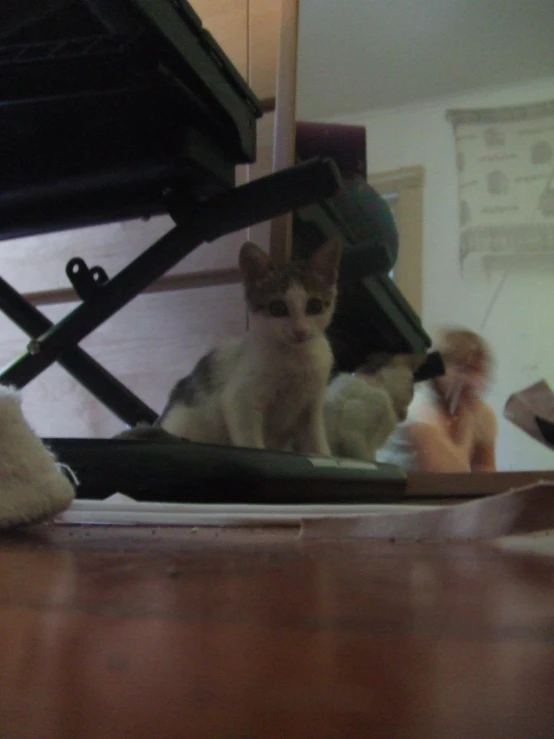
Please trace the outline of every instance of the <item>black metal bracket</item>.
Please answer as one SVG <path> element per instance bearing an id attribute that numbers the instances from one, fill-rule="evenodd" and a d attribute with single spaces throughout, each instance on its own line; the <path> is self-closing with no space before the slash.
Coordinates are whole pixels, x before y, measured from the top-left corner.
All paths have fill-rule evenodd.
<path id="1" fill-rule="evenodd" d="M 80 347 L 68 345 L 58 358 L 61 366 L 118 417 L 128 425 L 133 426 L 141 422 L 153 423 L 158 415 Z M 22 330 L 31 338 L 27 350 L 31 356 L 41 349 L 35 339 L 53 327 L 52 322 L 4 280 L 0 277 L 0 309 Z M 21 387 L 16 378 L 13 384 Z"/>
<path id="2" fill-rule="evenodd" d="M 83 259 L 79 257 L 75 257 L 68 261 L 66 268 L 66 273 L 70 281 L 80 298 L 84 301 L 88 300 L 95 295 L 100 287 L 108 282 L 108 277 L 105 271 L 102 267 L 96 266 L 89 268 Z"/>

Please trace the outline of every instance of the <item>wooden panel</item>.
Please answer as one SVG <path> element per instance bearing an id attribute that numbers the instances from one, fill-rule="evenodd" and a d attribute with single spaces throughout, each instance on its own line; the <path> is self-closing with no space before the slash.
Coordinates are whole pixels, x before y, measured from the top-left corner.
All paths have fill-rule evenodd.
<path id="1" fill-rule="evenodd" d="M 255 180 L 268 174 L 272 171 L 273 159 L 273 144 L 275 113 L 266 113 L 257 123 L 257 158 L 255 163 L 249 166 L 249 180 Z M 253 241 L 266 251 L 269 251 L 270 233 L 270 220 L 256 225 L 248 229 L 248 239 Z"/>
<path id="2" fill-rule="evenodd" d="M 139 296 L 82 342 L 81 346 L 155 410 L 161 411 L 173 382 L 189 372 L 203 353 L 224 339 L 242 335 L 245 329 L 245 311 L 241 288 L 238 284 Z M 53 366 L 23 389 L 25 415 L 41 436 L 69 436 L 102 437 L 110 436 L 122 429 L 123 424 L 74 380 L 60 366 Z M 5 365 L 24 349 L 28 338 L 0 313 L 0 364 Z M 45 306 L 44 313 L 53 321 L 59 321 L 73 306 L 65 304 Z"/>
<path id="3" fill-rule="evenodd" d="M 274 172 L 294 165 L 295 157 L 296 93 L 299 7 L 298 0 L 282 0 L 282 7 L 277 75 L 274 134 L 273 163 L 272 168 Z M 270 230 L 270 253 L 277 262 L 285 262 L 290 260 L 292 247 L 292 214 L 287 213 L 272 220 Z"/>
<path id="4" fill-rule="evenodd" d="M 368 178 L 369 183 L 384 196 L 393 194 L 397 197 L 394 209 L 395 219 L 398 230 L 400 246 L 398 258 L 393 271 L 393 278 L 398 287 L 417 314 L 421 316 L 422 306 L 422 294 L 423 210 L 424 168 L 418 165 L 380 173 L 371 173 Z"/>
<path id="5" fill-rule="evenodd" d="M 240 273 L 237 267 L 219 270 L 204 270 L 183 274 L 174 274 L 165 276 L 155 281 L 145 288 L 143 294 L 214 286 L 215 285 L 236 284 L 240 283 Z M 26 298 L 32 305 L 39 306 L 66 303 L 74 303 L 78 301 L 78 296 L 74 288 L 70 287 L 52 291 L 37 291 L 26 293 Z"/>
<path id="6" fill-rule="evenodd" d="M 211 33 L 251 87 L 259 99 L 264 100 L 275 98 L 278 49 L 282 0 L 213 0 L 194 0 L 193 7 L 202 20 L 204 27 Z"/>
<path id="7" fill-rule="evenodd" d="M 250 0 L 249 39 L 249 84 L 260 100 L 264 100 L 275 97 L 276 91 L 277 67 L 281 13 L 283 4 L 281 0 Z"/>
<path id="8" fill-rule="evenodd" d="M 2 655 L 2 687 L 0 691 L 0 735 L 6 739 L 184 739 L 356 739 L 364 737 L 402 739 L 551 739 L 554 720 L 553 557 L 520 555 L 481 544 L 429 544 L 363 541 L 305 541 L 287 532 L 129 528 L 79 527 L 38 527 L 34 532 L 5 535 L 0 543 L 0 651 Z"/>
<path id="9" fill-rule="evenodd" d="M 195 10 L 202 19 L 203 25 L 214 37 L 260 99 L 266 99 L 275 97 L 277 62 L 281 9 L 281 0 L 203 0 L 194 0 L 193 5 Z"/>
<path id="10" fill-rule="evenodd" d="M 506 492 L 511 489 L 530 485 L 543 480 L 554 481 L 554 472 L 542 471 L 482 472 L 462 473 L 408 473 L 406 496 L 418 498 L 472 498 L 491 495 Z"/>
<path id="11" fill-rule="evenodd" d="M 198 15 L 202 20 L 203 25 L 212 35 L 245 79 L 247 75 L 247 0 L 193 0 L 191 4 Z"/>
<path id="12" fill-rule="evenodd" d="M 423 186 L 421 182 L 419 185 L 406 186 L 401 190 L 395 214 L 399 232 L 406 237 L 401 242 L 401 249 L 397 263 L 394 267 L 394 280 L 406 299 L 419 316 L 422 311 L 422 290 L 423 286 L 422 273 L 423 209 Z"/>
<path id="13" fill-rule="evenodd" d="M 76 256 L 83 257 L 89 266 L 99 265 L 105 269 L 109 277 L 113 276 L 162 236 L 174 225 L 170 217 L 159 217 L 146 221 L 135 220 L 82 229 L 28 237 L 11 241 L 0 241 L 0 273 L 5 280 L 24 293 L 71 287 L 65 272 L 65 266 L 68 260 Z M 238 252 L 247 235 L 246 229 L 226 235 L 212 242 L 202 244 L 174 267 L 167 274 L 185 274 L 205 270 L 237 268 Z"/>

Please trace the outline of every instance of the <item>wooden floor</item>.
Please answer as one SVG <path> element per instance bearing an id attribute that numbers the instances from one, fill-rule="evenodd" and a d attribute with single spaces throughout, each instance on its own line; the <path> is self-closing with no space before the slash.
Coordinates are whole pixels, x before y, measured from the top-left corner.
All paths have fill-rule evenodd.
<path id="1" fill-rule="evenodd" d="M 4 534 L 0 539 L 0 738 L 5 739 L 283 739 L 394 738 L 433 739 L 551 739 L 554 735 L 554 557 L 502 550 L 482 544 L 444 544 L 356 541 L 301 541 L 295 531 L 231 532 L 63 526 L 37 529 L 32 535 Z"/>

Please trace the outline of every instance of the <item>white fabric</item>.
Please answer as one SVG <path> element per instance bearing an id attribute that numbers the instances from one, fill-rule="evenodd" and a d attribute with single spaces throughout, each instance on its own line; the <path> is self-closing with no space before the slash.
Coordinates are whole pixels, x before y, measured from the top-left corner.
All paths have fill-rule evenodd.
<path id="1" fill-rule="evenodd" d="M 455 540 L 488 539 L 551 530 L 554 525 L 554 485 L 547 480 L 532 485 L 510 490 L 504 493 L 467 502 L 421 510 L 402 512 L 397 515 L 353 515 L 347 518 L 314 518 L 303 521 L 302 535 L 307 538 L 388 538 L 416 540 Z"/>
<path id="2" fill-rule="evenodd" d="M 0 385 L 0 528 L 38 522 L 50 518 L 70 505 L 74 497 L 74 490 L 70 481 L 59 468 L 54 457 L 27 424 L 21 409 L 21 397 L 17 390 Z"/>
<path id="3" fill-rule="evenodd" d="M 406 420 L 398 425 L 382 447 L 376 453 L 376 461 L 391 464 L 409 472 L 420 471 L 414 450 L 407 432 L 409 424 L 423 419 L 433 404 L 433 393 L 429 386 L 421 385 L 415 391 L 413 400 L 409 407 Z"/>
<path id="4" fill-rule="evenodd" d="M 554 101 L 504 108 L 475 110 L 450 110 L 447 115 L 454 127 L 457 161 L 460 215 L 460 260 L 473 253 L 528 254 L 554 251 Z"/>

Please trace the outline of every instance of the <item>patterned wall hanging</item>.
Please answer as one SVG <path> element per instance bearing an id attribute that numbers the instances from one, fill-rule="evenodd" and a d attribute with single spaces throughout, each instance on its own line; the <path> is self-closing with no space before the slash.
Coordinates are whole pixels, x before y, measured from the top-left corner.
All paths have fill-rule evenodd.
<path id="1" fill-rule="evenodd" d="M 535 104 L 476 110 L 448 110 L 447 117 L 453 126 L 456 146 L 460 226 L 460 258 L 462 262 L 469 254 L 522 254 L 554 252 L 554 100 Z"/>

